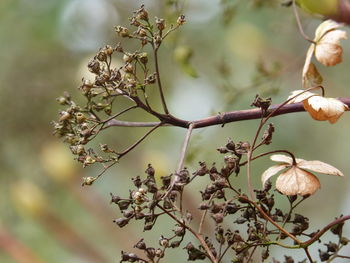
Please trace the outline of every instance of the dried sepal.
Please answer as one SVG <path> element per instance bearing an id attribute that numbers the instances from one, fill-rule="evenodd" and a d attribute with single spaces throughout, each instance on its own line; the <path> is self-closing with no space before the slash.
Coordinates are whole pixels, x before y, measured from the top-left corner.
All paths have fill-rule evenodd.
<path id="1" fill-rule="evenodd" d="M 340 118 L 345 111 L 350 108 L 345 104 L 339 100 L 334 98 L 326 98 L 308 91 L 298 90 L 294 90 L 287 100 L 291 99 L 289 103 L 303 102 L 304 109 L 310 114 L 313 119 L 321 121 L 328 121 L 333 124 Z"/>
<path id="2" fill-rule="evenodd" d="M 307 170 L 323 174 L 334 175 L 339 176 L 343 176 L 343 173 L 333 166 L 323 162 L 319 161 L 309 161 L 301 159 L 296 159 L 296 164 L 293 164 L 293 161 L 291 157 L 280 154 L 276 154 L 271 156 L 271 160 L 281 163 L 281 164 L 273 166 L 269 168 L 263 173 L 262 177 L 262 181 L 263 185 L 274 175 L 286 168 L 288 169 L 279 175 L 276 182 L 276 188 L 282 193 L 286 195 L 302 195 L 302 196 L 314 194 L 320 187 L 320 183 L 317 177 L 313 174 Z"/>
<path id="3" fill-rule="evenodd" d="M 265 186 L 266 182 L 273 176 L 277 174 L 279 172 L 288 167 L 288 165 L 284 164 L 280 164 L 282 165 L 276 165 L 272 166 L 265 171 L 262 175 L 261 180 L 262 178 L 262 185 Z"/>
<path id="4" fill-rule="evenodd" d="M 340 44 L 340 40 L 347 39 L 347 34 L 345 31 L 338 29 L 343 26 L 331 20 L 327 20 L 320 24 L 316 31 L 314 40 L 316 43 L 315 52 L 315 56 L 318 61 L 322 64 L 326 66 L 333 66 L 342 62 L 342 54 L 343 50 Z"/>
<path id="5" fill-rule="evenodd" d="M 316 120 L 324 121 L 326 120 L 333 124 L 334 123 L 339 119 L 344 112 L 344 111 L 348 110 L 348 106 L 346 105 L 342 102 L 336 99 L 332 98 L 325 98 L 321 96 L 316 95 L 311 97 L 304 101 L 304 107 L 306 111 L 308 111 L 312 118 Z"/>
<path id="6" fill-rule="evenodd" d="M 342 56 L 343 50 L 340 44 L 340 40 L 347 39 L 347 33 L 340 29 L 343 25 L 335 22 L 331 20 L 326 20 L 317 27 L 315 34 L 314 43 L 311 44 L 307 52 L 302 74 L 302 80 L 303 88 L 311 87 L 317 85 L 321 84 L 323 80 L 315 65 L 311 61 L 314 54 L 316 58 L 321 64 L 327 66 L 333 66 L 342 62 Z"/>
<path id="7" fill-rule="evenodd" d="M 307 161 L 300 159 L 299 158 L 300 161 L 299 162 L 297 158 L 297 163 L 299 168 L 311 170 L 318 173 L 330 175 L 340 176 L 344 176 L 344 174 L 339 170 L 333 166 L 331 165 L 317 160 Z"/>
<path id="8" fill-rule="evenodd" d="M 309 172 L 299 168 L 296 166 L 292 166 L 292 167 L 279 175 L 276 181 L 276 188 L 281 192 L 286 195 L 300 195 L 304 196 L 307 195 L 311 195 L 317 191 L 320 187 L 320 183 L 317 177 L 313 174 Z"/>
<path id="9" fill-rule="evenodd" d="M 308 91 L 302 90 L 293 90 L 291 94 L 291 95 L 286 99 L 290 101 L 287 103 L 298 103 L 303 101 L 309 98 L 310 97 L 315 95 L 316 94 Z"/>

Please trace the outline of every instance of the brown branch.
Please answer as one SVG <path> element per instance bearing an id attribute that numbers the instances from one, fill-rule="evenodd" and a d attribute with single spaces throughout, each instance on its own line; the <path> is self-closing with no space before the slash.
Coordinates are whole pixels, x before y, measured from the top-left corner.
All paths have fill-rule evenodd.
<path id="1" fill-rule="evenodd" d="M 201 119 L 193 121 L 189 121 L 176 118 L 170 115 L 162 115 L 158 116 L 165 124 L 161 126 L 173 126 L 185 128 L 187 129 L 192 122 L 195 126 L 194 129 L 196 129 L 218 125 L 223 125 L 229 123 L 248 120 L 260 119 L 262 114 L 261 109 L 250 109 L 248 110 L 242 110 L 227 112 Z M 105 127 L 117 126 L 126 127 L 152 127 L 157 125 L 161 122 L 125 122 L 117 120 L 112 120 L 107 123 Z M 273 113 L 271 117 L 298 112 L 304 112 L 305 110 L 302 103 L 295 103 L 291 104 L 287 104 L 283 106 L 275 112 Z M 282 105 L 280 104 L 271 105 L 265 114 L 266 116 Z M 350 98 L 339 98 L 343 103 L 350 107 Z"/>
<path id="2" fill-rule="evenodd" d="M 302 247 L 307 247 L 314 243 L 315 242 L 326 232 L 334 226 L 343 222 L 350 219 L 350 215 L 348 215 L 339 218 L 330 223 L 314 235 L 311 239 L 307 241 L 302 243 L 301 246 Z"/>

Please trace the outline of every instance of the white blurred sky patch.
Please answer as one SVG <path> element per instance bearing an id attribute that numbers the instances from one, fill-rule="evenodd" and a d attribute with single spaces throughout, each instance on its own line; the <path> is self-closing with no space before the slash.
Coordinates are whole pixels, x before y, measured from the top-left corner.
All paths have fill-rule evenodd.
<path id="1" fill-rule="evenodd" d="M 193 120 L 206 117 L 211 114 L 212 110 L 216 108 L 219 102 L 218 100 L 216 91 L 212 87 L 208 85 L 205 79 L 201 79 L 179 78 L 177 82 L 174 85 L 173 93 L 168 96 L 169 100 L 169 104 L 171 112 L 176 116 L 188 120 Z"/>
<path id="2" fill-rule="evenodd" d="M 105 45 L 109 35 L 113 28 L 119 21 L 119 15 L 115 7 L 112 5 L 110 1 L 104 0 L 73 0 L 66 3 L 61 14 L 59 24 L 59 39 L 67 48 L 74 52 L 82 52 L 95 51 L 100 47 Z"/>

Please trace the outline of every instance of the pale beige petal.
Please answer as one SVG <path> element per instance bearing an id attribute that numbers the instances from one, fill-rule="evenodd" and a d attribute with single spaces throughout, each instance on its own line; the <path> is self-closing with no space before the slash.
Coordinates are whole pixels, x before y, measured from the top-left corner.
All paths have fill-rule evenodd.
<path id="1" fill-rule="evenodd" d="M 315 35 L 314 41 L 319 41 L 320 39 L 324 37 L 324 35 L 330 31 L 338 29 L 343 27 L 345 25 L 336 22 L 330 19 L 323 22 L 318 26 L 316 30 Z"/>
<path id="2" fill-rule="evenodd" d="M 321 43 L 316 46 L 315 51 L 315 56 L 318 61 L 322 64 L 326 66 L 333 66 L 338 64 L 342 62 L 342 56 L 343 50 L 341 46 L 336 44 L 328 43 Z"/>
<path id="3" fill-rule="evenodd" d="M 286 195 L 300 195 L 304 196 L 307 195 L 311 195 L 316 192 L 316 190 L 320 188 L 320 183 L 317 177 L 311 173 L 294 166 L 278 176 L 276 183 L 276 188 L 282 193 Z"/>
<path id="4" fill-rule="evenodd" d="M 308 91 L 302 90 L 296 90 L 292 91 L 290 96 L 287 99 L 287 100 L 292 99 L 287 103 L 296 103 L 301 102 L 310 97 L 315 95 L 317 94 Z"/>
<path id="5" fill-rule="evenodd" d="M 328 119 L 323 110 L 320 110 L 323 108 L 321 107 L 326 108 L 328 104 L 327 105 L 326 99 L 321 96 L 314 96 L 308 99 L 303 102 L 305 110 L 309 113 L 312 118 L 316 120 L 323 121 Z"/>
<path id="6" fill-rule="evenodd" d="M 267 169 L 262 175 L 261 180 L 262 180 L 262 184 L 264 187 L 266 183 L 269 179 L 270 178 L 282 170 L 289 166 L 288 164 L 282 164 L 278 165 L 275 165 Z"/>
<path id="7" fill-rule="evenodd" d="M 347 105 L 340 101 L 336 99 L 332 98 L 328 98 L 329 105 L 327 114 L 329 118 L 328 119 L 329 122 L 331 123 L 335 123 L 341 116 L 344 112 L 345 111 L 349 109 Z"/>
<path id="8" fill-rule="evenodd" d="M 306 169 L 319 173 L 331 175 L 342 176 L 344 176 L 344 174 L 339 170 L 333 166 L 329 164 L 317 160 L 309 161 L 304 161 L 298 163 L 297 165 L 299 168 Z"/>
<path id="9" fill-rule="evenodd" d="M 348 110 L 348 106 L 346 105 L 342 102 L 336 99 L 332 98 L 325 98 L 321 96 L 313 96 L 303 102 L 305 110 L 308 111 L 311 116 L 316 120 L 318 120 L 322 121 L 327 120 L 331 123 L 335 123 L 341 116 L 344 112 L 346 110 Z"/>
<path id="10" fill-rule="evenodd" d="M 307 72 L 309 71 L 310 63 L 311 65 L 311 60 L 315 50 L 315 44 L 311 44 L 307 52 L 303 68 L 302 75 L 302 86 L 304 89 L 308 88 L 307 85 Z"/>
<path id="11" fill-rule="evenodd" d="M 303 80 L 307 83 L 303 84 L 303 88 L 314 87 L 321 85 L 323 81 L 323 78 L 319 72 L 316 67 L 313 63 L 310 63 L 309 67 L 303 79 Z"/>
<path id="12" fill-rule="evenodd" d="M 281 154 L 273 154 L 275 155 L 271 155 L 270 159 L 273 161 L 277 162 L 286 163 L 291 165 L 293 162 L 291 157 L 289 156 L 288 156 Z M 302 159 L 296 158 L 296 162 L 298 163 L 302 161 L 306 161 Z"/>
<path id="13" fill-rule="evenodd" d="M 347 34 L 345 31 L 341 30 L 333 30 L 325 33 L 323 37 L 318 41 L 317 42 L 315 50 L 315 56 L 317 60 L 321 63 L 326 66 L 333 66 L 341 62 L 342 60 L 342 54 L 343 50 L 341 46 L 340 45 L 340 40 L 345 39 L 347 39 Z"/>

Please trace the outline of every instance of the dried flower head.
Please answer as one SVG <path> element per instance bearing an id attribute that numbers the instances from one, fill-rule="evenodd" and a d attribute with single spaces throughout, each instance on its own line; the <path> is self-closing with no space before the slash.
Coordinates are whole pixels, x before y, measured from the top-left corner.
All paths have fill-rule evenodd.
<path id="1" fill-rule="evenodd" d="M 302 196 L 314 194 L 320 187 L 320 183 L 317 177 L 313 174 L 306 170 L 310 170 L 318 173 L 339 176 L 343 176 L 343 173 L 336 168 L 326 163 L 317 160 L 313 161 L 308 161 L 301 159 L 296 159 L 296 163 L 294 163 L 292 158 L 281 154 L 271 155 L 271 160 L 280 163 L 269 168 L 263 173 L 262 177 L 262 181 L 263 185 L 268 181 L 270 177 L 285 169 L 288 169 L 281 173 L 278 177 L 276 183 L 276 188 L 281 192 L 286 195 L 302 195 Z"/>
<path id="2" fill-rule="evenodd" d="M 345 104 L 339 100 L 334 98 L 326 98 L 311 92 L 306 92 L 303 90 L 294 90 L 288 99 L 296 97 L 290 101 L 290 103 L 303 102 L 304 107 L 306 111 L 310 114 L 313 119 L 321 121 L 328 121 L 333 124 L 341 117 L 344 112 L 350 108 Z"/>
<path id="3" fill-rule="evenodd" d="M 316 42 L 315 49 L 315 56 L 317 60 L 321 63 L 326 66 L 333 66 L 337 64 L 342 62 L 342 54 L 343 50 L 340 44 L 340 40 L 347 39 L 347 34 L 345 31 L 338 29 L 343 26 L 331 20 L 328 20 L 319 25 L 316 31 L 314 41 Z"/>
<path id="4" fill-rule="evenodd" d="M 314 43 L 312 43 L 307 52 L 302 75 L 303 83 L 303 87 L 306 89 L 309 77 L 315 78 L 322 82 L 322 78 L 318 72 L 316 66 L 310 61 L 315 54 L 316 59 L 322 64 L 326 66 L 333 66 L 342 62 L 342 54 L 343 50 L 340 44 L 340 40 L 347 39 L 347 33 L 340 29 L 343 25 L 335 22 L 331 20 L 328 20 L 320 24 L 315 33 Z"/>

